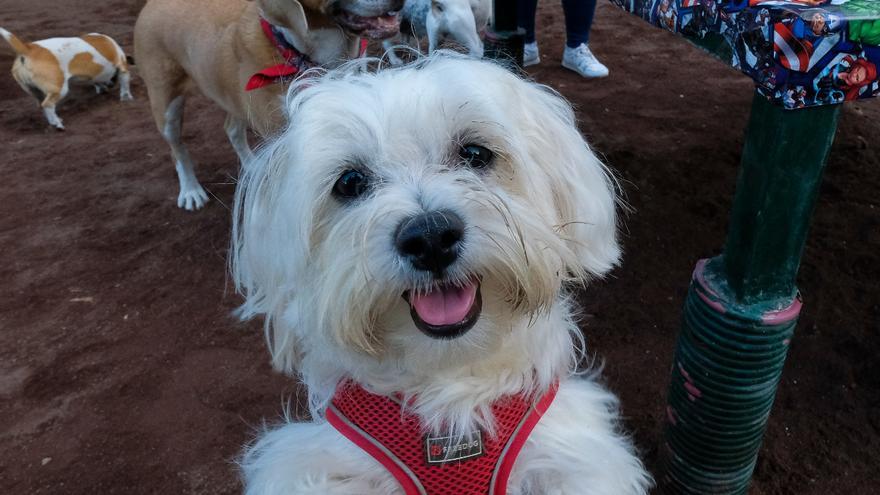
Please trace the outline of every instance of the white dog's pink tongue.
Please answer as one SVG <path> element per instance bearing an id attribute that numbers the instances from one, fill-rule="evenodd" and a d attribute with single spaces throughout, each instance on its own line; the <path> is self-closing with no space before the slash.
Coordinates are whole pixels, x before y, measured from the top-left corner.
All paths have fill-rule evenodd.
<path id="1" fill-rule="evenodd" d="M 424 323 L 435 326 L 441 326 L 457 324 L 465 319 L 474 303 L 477 290 L 477 284 L 472 282 L 461 288 L 449 285 L 437 287 L 425 294 L 411 294 L 410 303 Z"/>

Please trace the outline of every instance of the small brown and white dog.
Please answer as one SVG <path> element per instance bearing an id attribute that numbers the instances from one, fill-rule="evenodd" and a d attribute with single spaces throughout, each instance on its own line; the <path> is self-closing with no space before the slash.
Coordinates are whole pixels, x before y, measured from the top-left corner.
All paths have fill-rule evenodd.
<path id="1" fill-rule="evenodd" d="M 296 72 L 316 66 L 333 67 L 360 54 L 361 38 L 383 39 L 395 35 L 399 29 L 398 11 L 404 6 L 402 0 L 149 0 L 140 14 L 135 27 L 135 55 L 148 90 L 153 115 L 159 130 L 171 148 L 180 184 L 178 206 L 190 210 L 202 208 L 209 198 L 195 176 L 193 163 L 181 139 L 184 103 L 187 90 L 196 88 L 227 111 L 225 130 L 240 160 L 245 163 L 251 156 L 246 133 L 248 126 L 264 137 L 279 130 L 285 122 L 282 105 L 285 86 L 274 83 L 249 92 L 245 90 L 254 76 L 283 63 Z"/>
<path id="2" fill-rule="evenodd" d="M 39 100 L 48 123 L 60 130 L 65 129 L 55 110 L 59 102 L 68 95 L 70 82 L 79 82 L 93 85 L 100 94 L 118 79 L 120 87 L 120 100 L 132 100 L 130 89 L 130 75 L 126 55 L 117 43 L 107 35 L 92 33 L 77 37 L 61 37 L 26 43 L 5 29 L 0 28 L 0 34 L 17 54 L 12 70 L 13 77 L 24 90 Z"/>

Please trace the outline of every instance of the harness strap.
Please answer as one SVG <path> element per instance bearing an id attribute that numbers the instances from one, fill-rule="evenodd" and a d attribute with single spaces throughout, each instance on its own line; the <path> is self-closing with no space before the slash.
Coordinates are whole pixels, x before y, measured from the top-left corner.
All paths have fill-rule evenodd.
<path id="1" fill-rule="evenodd" d="M 537 402 L 520 424 L 520 426 L 506 446 L 500 462 L 496 467 L 493 477 L 492 484 L 495 488 L 491 495 L 506 495 L 509 478 L 514 464 L 531 433 L 555 398 L 558 388 L 558 384 L 554 384 Z"/>
<path id="2" fill-rule="evenodd" d="M 392 474 L 407 495 L 506 495 L 508 482 L 514 463 L 534 428 L 555 398 L 558 386 L 554 385 L 540 397 L 522 394 L 502 397 L 491 406 L 495 421 L 495 436 L 480 431 L 458 438 L 425 433 L 419 417 L 407 411 L 396 398 L 372 394 L 353 382 L 345 382 L 339 386 L 326 415 L 327 420 L 335 429 L 375 459 Z"/>
<path id="3" fill-rule="evenodd" d="M 398 458 L 390 451 L 341 413 L 331 403 L 326 412 L 326 417 L 329 423 L 343 435 L 382 464 L 394 477 L 402 487 L 405 495 L 426 495 L 425 489 L 411 470 Z"/>

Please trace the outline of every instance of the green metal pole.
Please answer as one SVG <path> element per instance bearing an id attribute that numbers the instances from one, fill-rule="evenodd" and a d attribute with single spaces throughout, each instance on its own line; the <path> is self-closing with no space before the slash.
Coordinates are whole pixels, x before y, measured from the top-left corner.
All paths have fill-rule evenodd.
<path id="1" fill-rule="evenodd" d="M 664 469 L 659 481 L 666 494 L 747 494 L 750 481 L 801 305 L 796 286 L 796 277 L 823 171 L 837 127 L 840 105 L 827 106 L 791 111 L 780 108 L 756 93 L 753 101 L 727 239 L 723 255 L 698 262 L 684 307 L 682 330 L 677 344 L 668 395 L 666 435 L 663 447 Z"/>

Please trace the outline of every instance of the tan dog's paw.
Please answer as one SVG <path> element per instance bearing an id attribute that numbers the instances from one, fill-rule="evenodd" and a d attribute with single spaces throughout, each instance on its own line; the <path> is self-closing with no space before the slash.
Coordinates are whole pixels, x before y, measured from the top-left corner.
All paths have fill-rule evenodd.
<path id="1" fill-rule="evenodd" d="M 189 211 L 193 211 L 201 209 L 209 201 L 209 197 L 201 185 L 197 184 L 195 186 L 190 188 L 181 190 L 178 197 L 178 207 L 183 208 Z"/>

